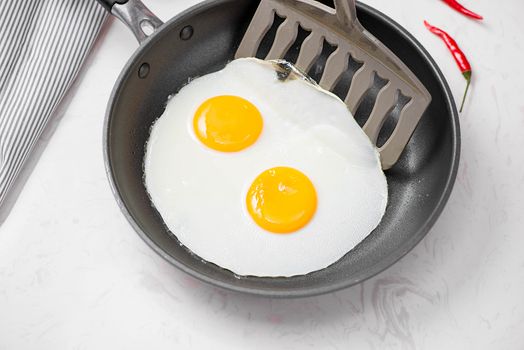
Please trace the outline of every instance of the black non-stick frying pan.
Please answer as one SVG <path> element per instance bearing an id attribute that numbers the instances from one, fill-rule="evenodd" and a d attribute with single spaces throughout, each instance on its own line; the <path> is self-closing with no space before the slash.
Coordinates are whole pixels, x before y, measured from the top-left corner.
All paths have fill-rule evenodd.
<path id="1" fill-rule="evenodd" d="M 229 271 L 203 261 L 179 244 L 175 232 L 169 232 L 147 195 L 143 180 L 143 162 L 145 147 L 151 125 L 163 112 L 169 95 L 177 92 L 189 79 L 221 69 L 231 60 L 259 3 L 257 0 L 214 0 L 203 2 L 163 24 L 137 0 L 99 0 L 112 13 L 126 22 L 141 42 L 141 46 L 126 65 L 115 86 L 108 107 L 104 131 L 104 145 L 107 173 L 118 204 L 133 227 L 149 246 L 173 265 L 199 279 L 227 289 L 265 296 L 291 297 L 308 296 L 334 291 L 359 283 L 390 266 L 414 247 L 426 234 L 441 212 L 451 192 L 458 168 L 460 141 L 458 114 L 449 89 L 438 67 L 421 45 L 399 25 L 378 11 L 363 4 L 358 4 L 358 17 L 365 28 L 373 34 L 402 59 L 430 91 L 433 100 L 400 160 L 392 169 L 386 172 L 390 196 L 385 216 L 379 226 L 360 244 L 336 263 L 324 269 L 307 275 L 285 278 L 238 277 Z"/>

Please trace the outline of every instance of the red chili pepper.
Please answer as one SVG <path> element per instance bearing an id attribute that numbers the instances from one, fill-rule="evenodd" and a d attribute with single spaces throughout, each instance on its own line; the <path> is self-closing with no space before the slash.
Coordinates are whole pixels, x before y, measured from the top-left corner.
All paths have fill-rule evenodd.
<path id="1" fill-rule="evenodd" d="M 444 2 L 457 11 L 471 18 L 479 20 L 482 20 L 483 18 L 482 16 L 466 8 L 455 0 L 443 0 Z"/>
<path id="2" fill-rule="evenodd" d="M 446 45 L 448 49 L 452 54 L 458 66 L 467 82 L 466 89 L 461 103 L 460 112 L 462 112 L 467 94 L 471 83 L 472 73 L 471 66 L 465 55 L 456 42 L 450 35 L 441 29 L 431 25 L 426 21 L 424 21 L 425 26 L 433 33 L 438 36 L 443 40 Z"/>

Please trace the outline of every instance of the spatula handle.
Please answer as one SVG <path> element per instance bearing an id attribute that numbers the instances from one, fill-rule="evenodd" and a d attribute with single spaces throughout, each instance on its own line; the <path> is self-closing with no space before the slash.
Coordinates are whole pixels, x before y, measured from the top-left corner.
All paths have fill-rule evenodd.
<path id="1" fill-rule="evenodd" d="M 358 21 L 356 13 L 356 0 L 334 0 L 337 17 L 338 19 L 343 25 L 351 27 L 355 25 Z"/>

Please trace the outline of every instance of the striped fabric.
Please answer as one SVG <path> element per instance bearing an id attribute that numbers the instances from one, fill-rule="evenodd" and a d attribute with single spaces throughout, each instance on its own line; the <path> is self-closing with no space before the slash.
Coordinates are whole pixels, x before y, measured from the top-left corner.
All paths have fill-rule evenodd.
<path id="1" fill-rule="evenodd" d="M 35 144 L 60 101 L 73 81 L 89 51 L 106 16 L 105 10 L 94 0 L 34 0 L 28 1 L 0 0 L 0 207 Z"/>

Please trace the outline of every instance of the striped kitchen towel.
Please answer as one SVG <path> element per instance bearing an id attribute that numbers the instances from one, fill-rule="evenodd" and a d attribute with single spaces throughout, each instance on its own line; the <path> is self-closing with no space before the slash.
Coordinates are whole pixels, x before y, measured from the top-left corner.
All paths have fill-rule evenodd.
<path id="1" fill-rule="evenodd" d="M 78 73 L 106 17 L 106 11 L 94 0 L 34 0 L 28 1 L 0 0 L 0 209 L 10 189 L 54 111 Z"/>

